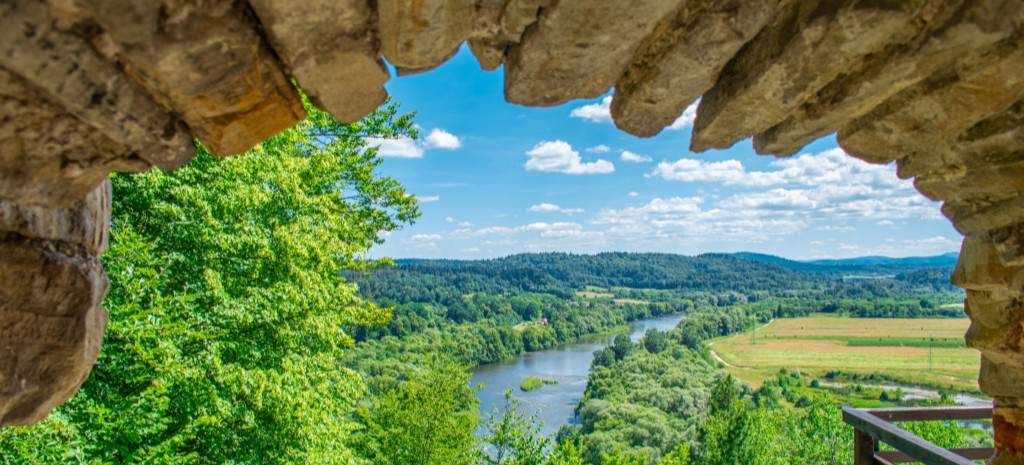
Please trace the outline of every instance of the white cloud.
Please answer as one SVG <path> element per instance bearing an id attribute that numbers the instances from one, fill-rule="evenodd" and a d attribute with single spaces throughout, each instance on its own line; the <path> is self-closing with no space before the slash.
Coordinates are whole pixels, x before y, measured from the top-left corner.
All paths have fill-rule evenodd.
<path id="1" fill-rule="evenodd" d="M 414 140 L 408 137 L 402 137 L 395 139 L 367 138 L 366 141 L 369 146 L 377 146 L 379 155 L 383 157 L 410 158 L 422 158 L 424 154 L 424 148 Z"/>
<path id="2" fill-rule="evenodd" d="M 434 128 L 424 140 L 417 141 L 405 136 L 393 139 L 377 138 L 366 138 L 367 146 L 378 146 L 378 154 L 383 157 L 408 158 L 422 158 L 428 149 L 455 149 L 461 147 L 461 142 L 459 138 L 441 129 Z"/>
<path id="3" fill-rule="evenodd" d="M 445 218 L 446 223 L 447 222 L 454 222 L 454 219 L 451 217 L 449 216 Z"/>
<path id="4" fill-rule="evenodd" d="M 469 222 L 463 221 L 464 222 L 459 222 L 458 225 L 459 227 L 463 227 L 464 228 L 473 226 L 473 224 Z"/>
<path id="5" fill-rule="evenodd" d="M 735 159 L 718 162 L 705 162 L 701 160 L 683 158 L 671 163 L 666 161 L 659 163 L 649 176 L 655 176 L 670 180 L 689 182 L 719 182 L 729 185 L 740 183 L 746 179 L 747 174 L 741 162 Z"/>
<path id="6" fill-rule="evenodd" d="M 525 154 L 530 158 L 524 165 L 527 170 L 546 172 L 557 172 L 569 174 L 602 174 L 614 172 L 614 165 L 606 160 L 598 160 L 594 162 L 583 162 L 578 152 L 574 150 L 568 143 L 560 140 L 555 141 L 546 141 L 539 143 L 532 149 Z"/>
<path id="7" fill-rule="evenodd" d="M 602 99 L 600 103 L 590 104 L 575 108 L 570 113 L 570 117 L 574 117 L 586 119 L 596 123 L 612 122 L 610 110 L 611 96 L 607 96 Z"/>
<path id="8" fill-rule="evenodd" d="M 911 182 L 898 179 L 891 165 L 874 165 L 849 157 L 839 148 L 816 154 L 806 154 L 771 162 L 771 170 L 748 172 L 740 161 L 732 159 L 714 162 L 692 159 L 683 159 L 660 163 L 648 176 L 686 182 L 718 183 L 727 186 L 736 186 L 737 193 L 719 202 L 718 207 L 730 209 L 752 209 L 763 215 L 770 212 L 822 219 L 865 219 L 888 220 L 904 218 L 937 219 L 941 217 L 936 205 L 915 191 Z M 742 187 L 751 188 L 771 188 L 767 190 L 742 191 Z"/>
<path id="9" fill-rule="evenodd" d="M 414 234 L 410 239 L 414 241 L 433 241 L 442 239 L 442 236 L 439 234 Z"/>
<path id="10" fill-rule="evenodd" d="M 639 196 L 639 193 L 634 191 L 632 191 L 628 193 L 629 198 L 630 197 L 635 197 Z"/>
<path id="11" fill-rule="evenodd" d="M 674 130 L 680 130 L 688 127 L 692 127 L 696 117 L 697 108 L 700 102 L 700 98 L 698 100 L 690 104 L 683 112 L 667 129 Z"/>
<path id="12" fill-rule="evenodd" d="M 549 203 L 543 203 L 536 205 L 534 205 L 528 208 L 528 211 L 537 212 L 559 212 L 570 215 L 578 213 L 583 213 L 585 210 L 578 208 L 563 208 L 557 205 Z"/>
<path id="13" fill-rule="evenodd" d="M 482 250 L 480 248 L 476 247 L 472 247 L 470 248 L 462 249 L 461 252 L 466 253 L 474 253 L 479 252 Z"/>
<path id="14" fill-rule="evenodd" d="M 454 135 L 442 129 L 434 128 L 424 140 L 424 148 L 428 149 L 435 148 L 448 149 L 452 150 L 461 147 L 461 140 Z"/>
<path id="15" fill-rule="evenodd" d="M 652 158 L 648 156 L 636 154 L 627 150 L 623 150 L 620 156 L 620 160 L 628 162 L 633 162 L 640 163 L 651 162 Z"/>
<path id="16" fill-rule="evenodd" d="M 440 197 L 435 195 L 436 196 L 418 196 L 416 197 L 419 202 L 424 203 L 431 202 L 435 202 L 440 200 Z"/>
<path id="17" fill-rule="evenodd" d="M 528 211 L 539 212 L 555 212 L 560 210 L 560 207 L 558 205 L 547 203 L 543 203 L 536 205 L 534 205 L 528 208 Z"/>
<path id="18" fill-rule="evenodd" d="M 585 151 L 591 153 L 605 153 L 610 152 L 611 148 L 608 146 L 603 144 L 599 144 L 599 145 L 591 147 L 586 148 Z"/>
<path id="19" fill-rule="evenodd" d="M 887 226 L 894 225 L 894 222 L 890 220 L 881 220 L 883 221 L 878 221 L 876 224 L 880 226 Z"/>
<path id="20" fill-rule="evenodd" d="M 594 216 L 592 224 L 608 226 L 603 235 L 610 241 L 646 242 L 655 244 L 675 241 L 690 243 L 716 241 L 729 241 L 746 243 L 768 241 L 772 236 L 783 237 L 797 232 L 808 226 L 805 221 L 798 218 L 770 216 L 743 209 L 704 208 L 706 199 L 699 197 L 674 197 L 665 199 L 656 198 L 644 205 L 619 209 L 603 209 Z"/>
<path id="21" fill-rule="evenodd" d="M 852 232 L 856 230 L 854 227 L 848 226 L 838 226 L 826 225 L 815 228 L 815 231 L 838 232 Z"/>

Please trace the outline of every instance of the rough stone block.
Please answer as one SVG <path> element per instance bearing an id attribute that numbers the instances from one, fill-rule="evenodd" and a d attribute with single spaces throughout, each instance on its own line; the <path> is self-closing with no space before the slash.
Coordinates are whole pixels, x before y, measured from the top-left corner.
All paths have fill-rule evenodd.
<path id="1" fill-rule="evenodd" d="M 1017 407 L 1001 407 L 997 405 L 993 413 L 994 443 L 998 454 L 1001 458 L 993 461 L 994 464 L 1018 463 L 1024 463 L 1024 409 Z"/>
<path id="2" fill-rule="evenodd" d="M 123 63 L 127 74 L 134 78 L 168 106 L 176 110 L 198 139 L 213 153 L 221 155 L 239 154 L 306 117 L 300 99 L 269 48 L 255 32 L 255 23 L 241 4 L 225 0 L 209 2 L 137 2 L 130 8 L 103 8 L 99 1 L 90 12 L 116 46 L 116 58 Z M 161 19 L 154 23 L 133 23 L 133 17 L 152 17 L 154 9 Z"/>
<path id="3" fill-rule="evenodd" d="M 328 0 L 294 2 L 283 0 L 251 0 L 250 2 L 267 32 L 270 42 L 277 54 L 288 67 L 302 89 L 318 107 L 325 109 L 341 122 L 356 122 L 382 104 L 387 96 L 383 86 L 390 76 L 379 55 L 376 30 L 373 26 L 374 11 L 366 0 L 349 0 L 337 2 Z"/>
<path id="4" fill-rule="evenodd" d="M 992 360 L 990 353 L 984 353 L 981 357 L 981 368 L 979 374 L 979 386 L 986 395 L 993 397 L 1003 397 L 1024 398 L 1024 369 L 1016 364 L 1008 365 Z"/>
<path id="5" fill-rule="evenodd" d="M 962 56 L 954 65 L 941 69 L 932 76 L 895 95 L 883 104 L 840 129 L 838 136 L 839 144 L 851 155 L 873 162 L 884 162 L 913 154 L 943 162 L 940 167 L 960 159 L 956 144 L 959 136 L 992 115 L 1006 110 L 1024 96 L 1024 37 L 1013 28 L 1004 34 L 1009 37 L 993 45 Z M 929 177 L 928 164 L 920 163 L 917 170 L 900 169 L 903 176 Z M 1010 9 L 1008 16 L 1024 16 L 1024 4 L 1016 2 L 1017 9 Z"/>
<path id="6" fill-rule="evenodd" d="M 868 55 L 840 75 L 792 112 L 784 121 L 755 136 L 754 145 L 758 152 L 779 155 L 790 155 L 800 150 L 804 145 L 869 112 L 890 97 L 935 73 L 942 68 L 951 66 L 955 60 L 978 53 L 978 51 L 1012 35 L 1016 29 L 1014 25 L 1023 11 L 1019 2 L 1004 0 L 965 1 L 927 0 L 906 24 L 906 32 L 894 37 L 881 52 Z"/>
<path id="7" fill-rule="evenodd" d="M 966 236 L 980 234 L 996 229 L 1010 226 L 1019 223 L 1021 219 L 1021 212 L 1024 212 L 1024 195 L 1019 192 L 1004 192 L 1000 198 L 990 199 L 959 199 L 947 200 L 941 208 L 942 213 L 952 221 L 953 225 L 958 231 Z"/>
<path id="8" fill-rule="evenodd" d="M 29 424 L 42 420 L 55 407 L 69 398 L 85 380 L 97 356 L 108 315 L 101 305 L 108 283 L 98 257 L 106 249 L 110 216 L 110 187 L 109 180 L 69 208 L 55 209 L 17 205 L 0 200 L 0 281 L 6 284 L 0 288 L 0 425 Z"/>
<path id="9" fill-rule="evenodd" d="M 951 279 L 952 284 L 968 290 L 981 291 L 996 291 L 1009 288 L 1008 287 L 1020 270 L 1004 266 L 1000 261 L 997 251 L 990 237 L 986 235 L 967 236 L 963 241 L 961 251 Z"/>
<path id="10" fill-rule="evenodd" d="M 701 101 L 691 143 L 691 151 L 702 151 L 711 148 L 727 148 L 737 141 L 764 131 L 785 120 L 793 111 L 842 74 L 854 69 L 869 55 L 880 53 L 892 42 L 905 41 L 913 32 L 911 25 L 926 0 L 907 1 L 897 0 L 872 2 L 819 0 L 792 2 L 787 10 L 749 42 L 725 68 L 717 84 L 705 94 Z"/>
<path id="11" fill-rule="evenodd" d="M 592 98 L 602 95 L 616 83 L 643 40 L 653 32 L 660 22 L 673 16 L 682 4 L 679 0 L 639 0 L 631 2 L 602 0 L 587 2 L 560 2 L 542 10 L 536 23 L 526 29 L 520 43 L 510 45 L 506 58 L 505 98 L 512 103 L 534 106 L 554 106 L 576 98 Z"/>
<path id="12" fill-rule="evenodd" d="M 741 47 L 759 32 L 776 11 L 779 0 L 752 1 L 732 0 L 726 1 L 704 0 L 687 2 L 675 17 L 662 23 L 654 33 L 644 41 L 616 85 L 611 110 L 616 126 L 631 134 L 643 137 L 653 136 L 674 122 L 689 104 L 714 85 L 722 69 Z"/>
<path id="13" fill-rule="evenodd" d="M 19 202 L 55 207 L 64 206 L 95 188 L 109 172 L 116 170 L 143 170 L 152 164 L 168 169 L 176 168 L 193 156 L 195 149 L 188 128 L 168 110 L 162 107 L 140 86 L 128 78 L 81 37 L 57 29 L 42 1 L 9 1 L 0 6 L 0 101 L 6 117 L 0 124 L 0 180 L 0 197 Z"/>
<path id="14" fill-rule="evenodd" d="M 150 163 L 137 157 L 129 148 L 109 138 L 102 132 L 52 103 L 20 78 L 0 69 L 0 114 L 5 115 L 0 120 L 0 204 L 5 200 L 25 205 L 45 205 L 51 207 L 70 205 L 94 189 L 108 177 L 110 171 L 141 171 L 151 167 Z"/>
<path id="15" fill-rule="evenodd" d="M 397 70 L 400 75 L 426 71 L 435 68 L 453 56 L 462 42 L 469 38 L 473 29 L 473 21 L 475 14 L 474 2 L 470 0 L 379 0 L 377 4 L 379 19 L 378 27 L 383 55 Z"/>

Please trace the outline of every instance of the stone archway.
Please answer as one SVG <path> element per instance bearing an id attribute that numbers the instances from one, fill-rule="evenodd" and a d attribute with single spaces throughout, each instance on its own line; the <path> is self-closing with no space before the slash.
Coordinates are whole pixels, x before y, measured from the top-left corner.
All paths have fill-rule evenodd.
<path id="1" fill-rule="evenodd" d="M 659 0 L 570 2 L 555 0 L 331 0 L 163 1 L 11 0 L 0 8 L 0 258 L 0 425 L 37 422 L 78 388 L 95 359 L 107 316 L 100 305 L 107 283 L 98 258 L 105 248 L 110 196 L 104 180 L 110 172 L 178 167 L 194 155 L 193 135 L 219 155 L 237 154 L 305 117 L 289 80 L 294 78 L 316 103 L 342 121 L 356 121 L 384 100 L 385 58 L 402 73 L 425 72 L 444 62 L 466 41 L 484 69 L 504 67 L 506 100 L 523 105 L 551 105 L 601 95 L 615 87 L 612 112 L 617 127 L 641 137 L 656 134 L 701 96 L 692 149 L 724 148 L 750 136 L 758 152 L 786 156 L 822 135 L 837 133 L 839 144 L 853 156 L 875 163 L 897 162 L 900 177 L 913 178 L 922 195 L 944 202 L 943 212 L 966 238 L 953 281 L 968 290 L 967 311 L 973 322 L 966 340 L 982 352 L 980 387 L 996 400 L 995 423 L 999 461 L 1024 462 L 1024 105 L 1024 4 L 1016 0 Z"/>

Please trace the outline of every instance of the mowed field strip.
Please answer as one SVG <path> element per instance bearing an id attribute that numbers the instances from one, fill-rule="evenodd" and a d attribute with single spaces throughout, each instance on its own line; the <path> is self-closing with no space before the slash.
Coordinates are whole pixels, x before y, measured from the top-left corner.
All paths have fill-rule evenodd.
<path id="1" fill-rule="evenodd" d="M 795 369 L 820 377 L 833 370 L 864 374 L 882 374 L 910 382 L 959 386 L 976 389 L 980 356 L 976 350 L 963 347 L 961 341 L 969 325 L 969 319 L 898 319 L 850 318 L 827 315 L 816 315 L 811 317 L 775 320 L 757 329 L 755 343 L 750 332 L 710 340 L 710 347 L 735 375 L 756 385 L 782 368 Z"/>

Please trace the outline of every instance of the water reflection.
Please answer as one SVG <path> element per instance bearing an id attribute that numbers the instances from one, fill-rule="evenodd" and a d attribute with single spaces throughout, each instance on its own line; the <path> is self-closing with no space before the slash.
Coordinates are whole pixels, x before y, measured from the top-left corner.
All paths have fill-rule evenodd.
<path id="1" fill-rule="evenodd" d="M 538 421 L 544 422 L 540 433 L 551 436 L 563 425 L 573 420 L 575 407 L 584 392 L 593 352 L 610 344 L 615 336 L 593 336 L 556 348 L 526 354 L 498 363 L 481 366 L 474 370 L 472 384 L 487 383 L 486 387 L 476 393 L 480 403 L 481 416 L 485 420 L 495 407 L 502 408 L 504 403 L 504 391 L 513 388 L 513 396 L 521 401 L 523 411 L 528 415 L 538 412 Z M 667 330 L 673 328 L 685 315 L 673 315 L 636 321 L 632 323 L 634 329 L 630 336 L 635 342 L 649 329 Z M 519 389 L 520 382 L 529 375 L 557 380 L 559 384 L 546 386 L 529 392 L 524 392 Z"/>

